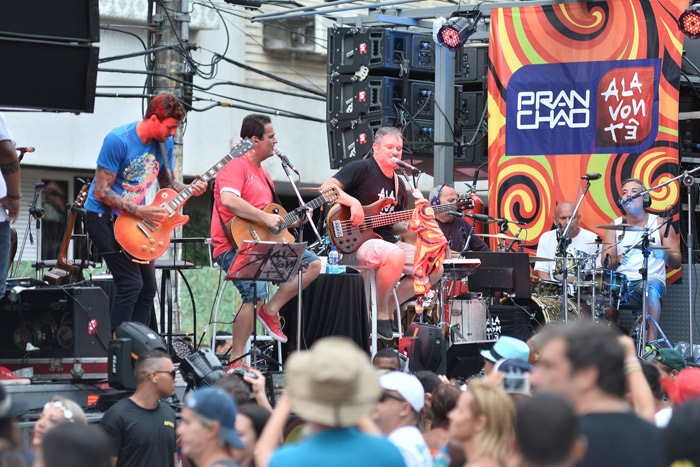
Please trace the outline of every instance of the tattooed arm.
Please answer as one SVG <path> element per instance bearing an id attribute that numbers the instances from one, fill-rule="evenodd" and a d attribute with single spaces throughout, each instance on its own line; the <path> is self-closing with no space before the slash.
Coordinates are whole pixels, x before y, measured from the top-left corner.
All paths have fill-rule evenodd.
<path id="1" fill-rule="evenodd" d="M 95 174 L 94 185 L 94 193 L 96 198 L 100 201 L 114 209 L 124 212 L 128 212 L 141 218 L 152 224 L 160 224 L 165 218 L 165 212 L 163 208 L 155 206 L 148 206 L 138 205 L 125 199 L 112 189 L 116 174 L 102 167 L 98 166 Z"/>
<path id="2" fill-rule="evenodd" d="M 20 171 L 19 162 L 16 150 L 14 146 L 10 140 L 4 140 L 0 142 L 0 170 L 7 186 L 7 196 L 0 199 L 0 203 L 8 212 L 8 220 L 15 222 L 19 214 L 21 190 L 20 183 Z"/>

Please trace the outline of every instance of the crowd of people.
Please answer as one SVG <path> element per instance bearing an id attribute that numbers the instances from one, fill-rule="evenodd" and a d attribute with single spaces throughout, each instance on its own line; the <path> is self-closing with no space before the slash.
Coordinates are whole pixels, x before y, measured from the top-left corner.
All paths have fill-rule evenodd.
<path id="1" fill-rule="evenodd" d="M 565 325 L 549 324 L 527 343 L 503 335 L 490 350 L 483 352 L 484 369 L 467 380 L 452 380 L 425 370 L 412 375 L 396 352 L 387 348 L 372 360 L 352 341 L 342 336 L 319 339 L 309 350 L 292 354 L 285 367 L 285 390 L 273 406 L 265 388 L 265 377 L 258 370 L 230 373 L 213 385 L 195 389 L 186 395 L 179 415 L 162 400 L 174 394 L 178 373 L 169 355 L 158 351 L 143 353 L 136 361 L 135 370 L 136 392 L 113 405 L 97 424 L 89 425 L 81 407 L 72 400 L 56 396 L 45 404 L 28 443 L 22 440 L 17 421 L 26 408 L 25 401 L 0 387 L 0 466 L 243 466 L 250 467 L 302 465 L 461 466 L 637 466 L 700 465 L 700 448 L 693 438 L 700 426 L 700 368 L 688 367 L 680 354 L 672 349 L 658 349 L 643 360 L 637 357 L 634 342 L 611 328 L 590 321 Z"/>

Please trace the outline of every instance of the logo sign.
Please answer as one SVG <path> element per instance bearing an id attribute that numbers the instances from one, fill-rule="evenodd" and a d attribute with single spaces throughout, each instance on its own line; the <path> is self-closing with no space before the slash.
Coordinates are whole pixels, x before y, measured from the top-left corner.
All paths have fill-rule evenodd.
<path id="1" fill-rule="evenodd" d="M 360 91 L 358 95 L 359 102 L 365 102 L 366 100 L 366 91 Z"/>
<path id="2" fill-rule="evenodd" d="M 362 54 L 366 54 L 367 52 L 367 46 L 365 42 L 363 42 L 359 44 L 359 53 Z"/>
<path id="3" fill-rule="evenodd" d="M 367 140 L 366 133 L 360 133 L 359 136 L 359 140 L 360 144 L 366 144 L 367 142 Z"/>
<path id="4" fill-rule="evenodd" d="M 90 335 L 97 334 L 97 320 L 93 319 L 89 321 L 88 326 L 88 334 Z"/>
<path id="5" fill-rule="evenodd" d="M 506 96 L 506 156 L 614 153 L 641 153 L 655 142 L 658 130 L 658 87 L 661 63 L 660 58 L 625 61 L 583 62 L 556 64 L 528 65 L 516 71 L 509 81 Z"/>

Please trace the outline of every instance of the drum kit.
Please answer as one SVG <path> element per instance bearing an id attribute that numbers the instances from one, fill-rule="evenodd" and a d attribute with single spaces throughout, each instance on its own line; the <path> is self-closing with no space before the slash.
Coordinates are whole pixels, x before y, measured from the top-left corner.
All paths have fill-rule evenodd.
<path id="1" fill-rule="evenodd" d="M 625 274 L 599 268 L 602 242 L 597 240 L 598 248 L 592 253 L 569 249 L 565 259 L 561 257 L 549 258 L 530 256 L 528 262 L 555 262 L 551 281 L 535 277 L 530 280 L 530 299 L 507 296 L 498 298 L 496 303 L 515 306 L 527 312 L 533 322 L 533 330 L 546 324 L 562 321 L 563 295 L 564 288 L 561 281 L 565 263 L 567 271 L 567 321 L 576 320 L 586 317 L 597 321 L 616 320 L 620 304 L 628 300 L 630 293 L 630 282 Z M 488 307 L 494 303 L 494 297 L 486 297 L 467 292 L 468 276 L 474 272 L 474 265 L 470 262 L 468 266 L 464 258 L 444 261 L 444 275 L 440 282 L 440 309 L 444 311 L 445 320 L 449 323 L 453 342 L 474 342 L 486 340 L 493 337 L 489 330 L 494 323 Z M 630 230 L 630 226 L 611 224 L 596 227 L 606 230 Z M 502 235 L 492 235 L 504 240 Z"/>

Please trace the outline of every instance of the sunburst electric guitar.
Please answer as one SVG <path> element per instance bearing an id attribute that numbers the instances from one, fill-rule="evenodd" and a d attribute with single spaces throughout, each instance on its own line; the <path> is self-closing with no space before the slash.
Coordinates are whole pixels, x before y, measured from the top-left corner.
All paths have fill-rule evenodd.
<path id="1" fill-rule="evenodd" d="M 265 213 L 277 214 L 283 217 L 284 221 L 282 225 L 279 229 L 271 229 L 261 222 L 257 222 L 235 216 L 229 223 L 227 231 L 227 235 L 232 244 L 238 247 L 244 240 L 261 241 L 271 241 L 279 243 L 284 242 L 290 243 L 294 242 L 294 237 L 286 228 L 298 220 L 298 216 L 294 213 L 287 213 L 282 206 L 273 203 L 266 206 L 263 210 Z M 305 204 L 304 208 L 314 209 L 325 203 L 332 203 L 336 201 L 338 197 L 338 193 L 336 187 L 331 186 L 321 191 L 320 196 Z"/>
<path id="2" fill-rule="evenodd" d="M 58 256 L 55 268 L 45 273 L 42 279 L 51 285 L 60 286 L 71 284 L 84 280 L 82 269 L 79 265 L 67 258 L 68 247 L 73 233 L 74 227 L 78 212 L 82 210 L 88 195 L 90 183 L 85 183 L 82 187 L 72 207 L 60 250 Z"/>
<path id="3" fill-rule="evenodd" d="M 160 189 L 151 205 L 165 208 L 167 219 L 159 225 L 152 225 L 138 216 L 125 212 L 118 216 L 114 226 L 115 236 L 119 244 L 128 254 L 137 259 L 145 261 L 151 261 L 157 259 L 165 253 L 170 243 L 172 231 L 177 227 L 185 224 L 189 221 L 189 217 L 180 213 L 179 209 L 192 195 L 194 190 L 191 183 L 179 193 L 171 189 Z M 244 154 L 255 146 L 250 139 L 246 138 L 240 142 L 225 156 L 206 172 L 199 177 L 197 181 L 207 182 L 231 160 Z"/>
<path id="4" fill-rule="evenodd" d="M 363 207 L 365 217 L 363 223 L 357 226 L 353 226 L 350 221 L 350 208 L 343 205 L 337 204 L 332 207 L 328 214 L 326 222 L 331 243 L 336 246 L 339 252 L 349 254 L 354 252 L 367 240 L 381 237 L 373 231 L 376 228 L 410 220 L 415 210 L 407 210 L 384 214 L 380 214 L 381 210 L 393 202 L 391 198 L 384 198 L 369 205 Z M 432 206 L 435 213 L 458 210 L 472 207 L 471 200 L 467 198 L 459 200 L 455 203 Z"/>

